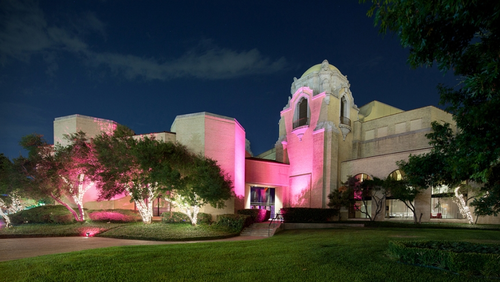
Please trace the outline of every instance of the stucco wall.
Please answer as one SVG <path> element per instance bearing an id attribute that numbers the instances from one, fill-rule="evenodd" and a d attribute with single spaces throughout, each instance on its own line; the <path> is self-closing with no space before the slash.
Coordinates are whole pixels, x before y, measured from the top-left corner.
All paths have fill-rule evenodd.
<path id="1" fill-rule="evenodd" d="M 69 143 L 64 139 L 64 135 L 75 133 L 79 131 L 85 132 L 87 137 L 91 138 L 104 132 L 110 134 L 116 129 L 117 123 L 111 120 L 101 119 L 77 114 L 73 115 L 56 118 L 55 119 L 53 124 L 54 128 L 54 144 L 58 143 L 62 145 L 66 145 Z"/>
<path id="2" fill-rule="evenodd" d="M 452 117 L 450 114 L 431 106 L 426 107 L 382 117 L 365 122 L 357 121 L 354 126 L 356 131 L 354 135 L 355 137 L 352 156 L 354 158 L 362 158 L 411 150 L 429 148 L 428 140 L 425 135 L 431 132 L 431 122 L 435 121 L 453 123 Z"/>

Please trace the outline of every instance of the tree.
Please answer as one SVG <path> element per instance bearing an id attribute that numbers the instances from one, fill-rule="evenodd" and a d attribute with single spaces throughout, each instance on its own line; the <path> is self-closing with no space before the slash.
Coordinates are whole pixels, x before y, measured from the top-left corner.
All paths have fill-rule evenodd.
<path id="1" fill-rule="evenodd" d="M 99 173 L 102 169 L 97 159 L 92 145 L 87 138 L 84 132 L 80 131 L 74 134 L 64 135 L 65 139 L 71 143 L 67 146 L 55 145 L 56 160 L 61 163 L 57 172 L 63 181 L 66 194 L 72 198 L 78 209 L 79 217 L 77 220 L 81 222 L 85 220 L 85 214 L 83 208 L 83 198 L 86 192 L 96 184 L 94 183 L 101 181 Z"/>
<path id="2" fill-rule="evenodd" d="M 8 214 L 15 213 L 22 210 L 23 208 L 20 201 L 23 192 L 21 188 L 20 190 L 19 187 L 15 181 L 20 179 L 18 175 L 15 175 L 16 171 L 12 162 L 2 153 L 0 153 L 0 216 L 4 218 L 7 227 L 11 227 L 11 222 Z"/>
<path id="3" fill-rule="evenodd" d="M 348 191 L 352 191 L 353 202 L 357 200 L 362 202 L 364 206 L 360 207 L 355 204 L 354 208 L 357 209 L 368 217 L 370 221 L 374 221 L 380 213 L 382 211 L 384 202 L 386 195 L 385 191 L 383 188 L 383 181 L 380 179 L 375 177 L 373 180 L 365 179 L 362 181 L 355 176 L 349 176 L 347 180 L 343 185 L 346 186 Z M 375 205 L 374 209 L 368 209 L 370 203 Z"/>
<path id="4" fill-rule="evenodd" d="M 93 150 L 86 137 L 84 132 L 78 132 L 78 133 L 65 136 L 70 144 L 66 146 L 59 145 L 53 146 L 48 144 L 41 135 L 33 134 L 23 137 L 20 143 L 24 148 L 28 150 L 28 158 L 20 157 L 18 160 L 26 178 L 30 180 L 25 186 L 33 194 L 41 194 L 46 195 L 53 199 L 58 203 L 66 207 L 73 215 L 76 221 L 81 222 L 85 221 L 83 202 L 83 196 L 94 184 L 96 177 L 94 172 L 98 166 Z M 64 201 L 65 196 L 71 198 L 77 207 L 78 212 L 73 209 L 69 204 Z"/>
<path id="5" fill-rule="evenodd" d="M 355 201 L 353 195 L 354 191 L 346 186 L 342 186 L 337 189 L 331 192 L 328 196 L 329 201 L 328 206 L 339 211 L 339 219 L 337 220 L 341 221 L 341 215 L 340 210 L 343 206 L 344 207 L 348 209 L 354 205 Z"/>
<path id="6" fill-rule="evenodd" d="M 403 177 L 403 180 L 398 180 L 391 178 L 393 177 L 388 177 L 384 182 L 384 187 L 388 192 L 392 198 L 399 200 L 404 203 L 406 207 L 412 211 L 413 215 L 414 223 L 416 224 L 421 222 L 422 213 L 419 218 L 417 216 L 415 204 L 415 199 L 422 189 L 409 185 L 407 181 Z"/>
<path id="7" fill-rule="evenodd" d="M 103 181 L 97 185 L 101 192 L 99 198 L 108 200 L 125 192 L 129 195 L 136 205 L 141 215 L 143 222 L 147 224 L 151 223 L 153 213 L 152 202 L 163 193 L 170 191 L 180 183 L 180 174 L 173 164 L 183 157 L 183 149 L 178 145 L 171 142 L 164 142 L 156 139 L 152 136 L 141 136 L 134 139 L 134 132 L 125 126 L 119 125 L 112 135 L 104 133 L 94 138 L 92 143 L 96 150 L 97 159 L 102 166 L 102 171 L 98 172 Z"/>
<path id="8" fill-rule="evenodd" d="M 192 225 L 197 225 L 197 216 L 201 207 L 208 204 L 216 208 L 223 208 L 225 205 L 225 201 L 233 196 L 232 189 L 232 182 L 229 177 L 223 173 L 215 160 L 205 157 L 191 154 L 189 162 L 185 162 L 184 165 L 179 164 L 182 173 L 182 184 L 177 187 L 170 193 L 165 193 L 165 199 L 178 207 L 190 218 Z"/>
<path id="9" fill-rule="evenodd" d="M 452 129 L 449 124 L 440 124 L 434 121 L 432 124 L 433 131 L 425 136 L 430 140 L 429 143 L 432 147 L 431 152 L 415 156 L 411 154 L 408 161 L 402 161 L 398 162 L 399 167 L 404 173 L 405 179 L 408 183 L 408 185 L 419 190 L 424 190 L 428 187 L 436 187 L 445 186 L 449 187 L 450 192 L 462 215 L 469 220 L 470 225 L 474 223 L 472 215 L 468 205 L 468 201 L 478 198 L 481 194 L 475 193 L 471 194 L 470 192 L 476 192 L 474 188 L 470 185 L 465 185 L 465 180 L 460 177 L 469 174 L 463 171 L 465 168 L 457 165 L 454 161 L 453 155 L 462 148 L 457 148 L 455 143 L 452 141 L 455 137 Z"/>
<path id="10" fill-rule="evenodd" d="M 372 0 L 373 4 L 367 15 L 375 17 L 375 23 L 380 25 L 380 32 L 395 31 L 400 38 L 402 46 L 410 48 L 409 62 L 411 66 L 431 66 L 435 63 L 442 72 L 450 70 L 460 79 L 460 84 L 454 87 L 438 86 L 441 97 L 441 104 L 448 105 L 447 110 L 453 114 L 458 129 L 456 134 L 446 139 L 447 153 L 445 162 L 453 165 L 452 175 L 455 181 L 471 180 L 482 184 L 483 196 L 475 199 L 473 204 L 481 214 L 497 215 L 500 211 L 500 177 L 498 173 L 500 162 L 500 147 L 497 142 L 500 138 L 500 116 L 496 113 L 500 105 L 500 33 L 500 2 L 495 0 L 473 1 L 464 0 L 414 1 L 390 0 Z"/>

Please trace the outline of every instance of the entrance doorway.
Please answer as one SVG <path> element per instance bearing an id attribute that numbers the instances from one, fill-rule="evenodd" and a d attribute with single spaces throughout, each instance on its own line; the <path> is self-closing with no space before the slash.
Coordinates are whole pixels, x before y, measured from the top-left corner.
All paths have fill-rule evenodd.
<path id="1" fill-rule="evenodd" d="M 262 187 L 252 186 L 250 193 L 250 209 L 264 209 L 270 211 L 271 218 L 275 218 L 275 188 L 267 187 Z"/>

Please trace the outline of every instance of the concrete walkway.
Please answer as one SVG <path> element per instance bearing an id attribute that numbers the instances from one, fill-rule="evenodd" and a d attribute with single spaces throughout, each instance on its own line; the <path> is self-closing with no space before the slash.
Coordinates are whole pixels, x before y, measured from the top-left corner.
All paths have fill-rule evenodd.
<path id="1" fill-rule="evenodd" d="M 263 237 L 249 236 L 237 236 L 231 238 L 214 240 L 192 241 L 152 241 L 136 240 L 118 239 L 95 237 L 54 237 L 32 238 L 14 238 L 0 239 L 0 261 L 5 261 L 51 254 L 62 253 L 92 249 L 119 246 L 142 245 L 155 245 L 174 244 L 191 243 L 210 242 L 233 241 L 250 240 L 263 239 Z"/>

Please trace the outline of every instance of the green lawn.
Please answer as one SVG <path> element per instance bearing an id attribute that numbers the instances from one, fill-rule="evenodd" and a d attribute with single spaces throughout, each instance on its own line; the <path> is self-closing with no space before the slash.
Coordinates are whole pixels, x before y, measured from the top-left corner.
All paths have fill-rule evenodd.
<path id="1" fill-rule="evenodd" d="M 496 230 L 482 230 L 407 228 L 347 228 L 343 229 L 309 230 L 295 230 L 285 231 L 267 239 L 250 241 L 204 243 L 172 245 L 115 247 L 111 248 L 90 250 L 66 254 L 50 255 L 0 263 L 0 281 L 385 281 L 483 281 L 485 278 L 466 277 L 439 270 L 400 264 L 392 261 L 385 254 L 389 240 L 420 239 L 445 240 L 449 239 L 477 242 L 500 243 L 500 232 Z"/>

